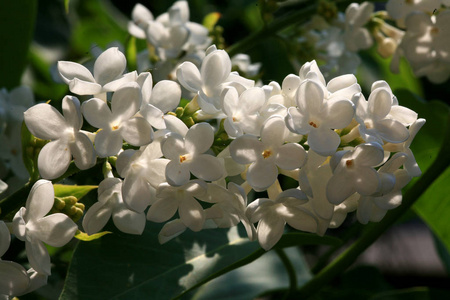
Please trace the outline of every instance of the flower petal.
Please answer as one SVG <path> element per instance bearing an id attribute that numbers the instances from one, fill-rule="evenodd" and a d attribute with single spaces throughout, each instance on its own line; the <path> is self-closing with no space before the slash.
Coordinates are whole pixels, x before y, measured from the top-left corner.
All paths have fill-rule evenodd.
<path id="1" fill-rule="evenodd" d="M 93 98 L 86 101 L 82 103 L 82 112 L 85 118 L 89 124 L 97 128 L 107 128 L 111 125 L 108 124 L 112 121 L 112 115 L 109 107 L 105 102 L 97 98 Z"/>
<path id="2" fill-rule="evenodd" d="M 124 85 L 114 93 L 111 102 L 112 119 L 117 120 L 125 121 L 129 119 L 134 116 L 139 109 L 141 104 L 141 93 L 139 85 L 135 82 L 131 82 Z"/>
<path id="3" fill-rule="evenodd" d="M 126 67 L 126 59 L 123 53 L 119 51 L 118 47 L 111 47 L 102 53 L 96 60 L 94 66 L 94 77 L 97 83 L 104 85 L 112 81 L 122 75 Z"/>
<path id="4" fill-rule="evenodd" d="M 87 68 L 80 64 L 68 61 L 58 61 L 57 66 L 59 72 L 63 81 L 67 84 L 74 79 L 77 78 L 83 81 L 92 82 L 90 83 L 95 83 L 95 80 L 91 73 Z"/>
<path id="5" fill-rule="evenodd" d="M 132 234 L 141 235 L 145 229 L 146 221 L 146 217 L 144 212 L 139 213 L 128 209 L 124 203 L 119 203 L 115 208 L 113 212 L 112 218 L 115 225 L 119 230 L 125 233 Z"/>
<path id="6" fill-rule="evenodd" d="M 252 187 L 255 191 L 262 191 L 266 189 L 274 183 L 277 178 L 278 174 L 278 170 L 276 166 L 273 162 L 268 162 L 265 160 L 259 160 L 252 164 L 251 164 L 247 171 L 247 181 Z"/>
<path id="7" fill-rule="evenodd" d="M 33 235 L 43 242 L 51 246 L 56 247 L 61 247 L 66 244 L 72 239 L 76 232 L 78 228 L 76 224 L 66 215 L 61 213 L 54 213 L 56 214 L 49 215 L 34 222 L 34 230 Z"/>
<path id="8" fill-rule="evenodd" d="M 189 228 L 193 231 L 196 232 L 201 230 L 205 221 L 205 214 L 201 205 L 193 197 L 187 196 L 180 202 L 178 211 L 180 216 L 181 221 Z"/>
<path id="9" fill-rule="evenodd" d="M 164 222 L 168 220 L 173 216 L 174 216 L 178 208 L 179 203 L 174 196 L 170 198 L 161 198 L 156 200 L 150 207 L 147 213 L 147 219 L 150 221 L 159 223 Z"/>
<path id="10" fill-rule="evenodd" d="M 24 267 L 17 263 L 9 261 L 0 261 L 0 278 L 3 280 L 0 280 L 0 295 L 6 295 L 5 299 L 9 299 L 8 295 L 9 296 L 15 296 L 21 294 L 28 288 L 30 281 L 28 276 Z"/>
<path id="11" fill-rule="evenodd" d="M 257 232 L 258 240 L 262 248 L 268 251 L 278 242 L 282 235 L 284 231 L 285 222 L 283 218 L 274 213 L 270 213 L 272 214 L 267 215 L 259 221 L 257 228 Z"/>
<path id="12" fill-rule="evenodd" d="M 48 104 L 41 103 L 33 106 L 24 112 L 24 120 L 28 128 L 33 135 L 37 137 L 42 139 L 51 140 L 58 139 L 61 135 L 64 130 L 67 126 L 65 118 L 52 106 Z"/>
<path id="13" fill-rule="evenodd" d="M 89 209 L 84 216 L 83 219 L 82 225 L 87 234 L 90 235 L 97 233 L 106 225 L 111 216 L 112 211 L 110 207 L 104 203 L 96 202 Z"/>
<path id="14" fill-rule="evenodd" d="M 193 63 L 189 62 L 184 62 L 178 67 L 176 75 L 177 75 L 177 79 L 183 87 L 184 87 L 191 92 L 198 92 L 202 87 L 202 82 L 200 72 L 196 66 Z"/>
<path id="15" fill-rule="evenodd" d="M 30 242 L 26 241 L 25 246 L 28 259 L 30 266 L 39 273 L 42 273 L 47 275 L 51 275 L 51 271 L 50 258 L 48 251 L 44 245 L 41 241 L 35 240 L 34 242 Z"/>
<path id="16" fill-rule="evenodd" d="M 150 124 L 143 118 L 139 117 L 135 117 L 121 124 L 121 134 L 123 139 L 130 144 L 136 146 L 142 146 L 150 143 L 153 139 L 153 131 Z"/>
<path id="17" fill-rule="evenodd" d="M 276 158 L 276 165 L 283 169 L 291 170 L 302 167 L 306 161 L 306 152 L 301 145 L 294 143 L 289 143 L 281 146 L 278 150 Z"/>
<path id="18" fill-rule="evenodd" d="M 176 161 L 170 161 L 167 165 L 165 173 L 167 181 L 168 182 L 172 185 L 177 186 L 183 185 L 184 184 L 188 182 L 190 178 L 189 166 L 186 165 L 186 163 L 180 163 Z"/>
<path id="19" fill-rule="evenodd" d="M 67 170 L 72 158 L 72 156 L 70 148 L 66 141 L 60 140 L 55 140 L 45 145 L 40 152 L 38 158 L 38 166 L 39 172 L 42 177 L 46 179 L 54 179 L 64 174 L 65 171 Z"/>
<path id="20" fill-rule="evenodd" d="M 195 157 L 190 165 L 190 172 L 195 176 L 201 179 L 208 181 L 214 181 L 219 179 L 223 177 L 225 170 L 222 161 L 216 157 L 206 154 L 200 154 Z"/>
<path id="21" fill-rule="evenodd" d="M 233 159 L 240 164 L 247 164 L 251 163 L 255 161 L 260 157 L 263 150 L 263 144 L 259 141 L 257 137 L 252 135 L 244 135 L 231 142 L 229 148 L 230 154 Z"/>
<path id="22" fill-rule="evenodd" d="M 115 155 L 119 152 L 122 147 L 123 140 L 120 131 L 112 131 L 108 128 L 102 130 L 98 132 L 95 138 L 95 149 L 99 157 L 105 157 Z"/>
<path id="23" fill-rule="evenodd" d="M 70 145 L 70 151 L 73 156 L 74 161 L 76 166 L 81 170 L 85 170 L 90 168 L 94 166 L 96 162 L 95 150 L 91 141 L 85 134 L 81 133 L 77 133 L 75 136 L 75 142 Z"/>
<path id="24" fill-rule="evenodd" d="M 206 152 L 211 146 L 214 140 L 214 131 L 212 127 L 207 123 L 197 123 L 190 128 L 185 137 L 185 148 L 189 153 L 193 153 L 200 154 Z"/>
<path id="25" fill-rule="evenodd" d="M 149 103 L 157 107 L 164 113 L 166 113 L 175 109 L 179 103 L 181 98 L 181 88 L 176 82 L 167 80 L 162 80 L 157 83 L 153 88 L 152 95 Z"/>

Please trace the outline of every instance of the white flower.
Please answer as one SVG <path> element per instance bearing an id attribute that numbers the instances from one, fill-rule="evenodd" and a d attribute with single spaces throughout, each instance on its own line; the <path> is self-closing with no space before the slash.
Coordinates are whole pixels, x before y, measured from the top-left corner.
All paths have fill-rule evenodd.
<path id="1" fill-rule="evenodd" d="M 404 28 L 406 27 L 405 20 L 407 16 L 414 12 L 420 12 L 433 13 L 434 10 L 440 8 L 440 0 L 389 0 L 386 4 L 386 9 L 390 17 L 394 19 L 399 27 Z"/>
<path id="2" fill-rule="evenodd" d="M 132 21 L 128 21 L 128 32 L 132 35 L 138 38 L 142 39 L 146 39 L 146 32 L 148 25 L 148 21 L 152 21 L 154 18 L 152 13 L 146 7 L 139 3 L 137 3 L 134 7 L 132 11 Z"/>
<path id="3" fill-rule="evenodd" d="M 88 137 L 80 131 L 83 121 L 81 113 L 79 100 L 75 97 L 71 96 L 65 96 L 62 101 L 63 116 L 52 106 L 44 103 L 33 106 L 24 113 L 24 120 L 28 128 L 33 135 L 39 138 L 52 141 L 44 146 L 39 154 L 38 161 L 39 172 L 43 178 L 52 179 L 59 177 L 66 171 L 71 161 L 73 155 L 75 164 L 79 169 L 84 170 L 93 166 L 96 160 L 95 153 L 92 143 Z"/>
<path id="4" fill-rule="evenodd" d="M 123 151 L 119 156 L 116 163 L 116 167 L 119 174 L 124 180 L 122 187 L 123 198 L 128 207 L 138 212 L 143 212 L 154 200 L 156 188 L 162 183 L 166 181 L 165 174 L 165 169 L 170 160 L 161 158 L 162 156 L 160 138 L 157 138 L 150 144 L 137 151 L 130 149 Z M 157 133 L 156 138 L 161 134 Z"/>
<path id="5" fill-rule="evenodd" d="M 425 119 L 419 119 L 409 127 L 409 138 L 402 143 L 396 143 L 398 144 L 390 143 L 386 143 L 383 147 L 386 151 L 395 152 L 402 152 L 406 154 L 407 158 L 404 164 L 404 168 L 408 171 L 409 175 L 413 177 L 419 177 L 422 173 L 416 161 L 413 153 L 410 148 L 411 143 L 420 129 L 425 123 Z"/>
<path id="6" fill-rule="evenodd" d="M 333 175 L 328 182 L 326 189 L 326 194 L 329 202 L 336 205 L 340 204 L 346 199 L 356 192 L 364 196 L 368 196 L 377 192 L 380 185 L 380 178 L 374 167 L 382 163 L 384 156 L 383 148 L 377 143 L 366 143 L 356 146 L 353 151 L 348 150 L 340 151 L 335 154 L 330 161 L 330 165 L 333 171 Z"/>
<path id="7" fill-rule="evenodd" d="M 215 203 L 213 206 L 205 210 L 207 219 L 209 215 L 213 216 L 212 221 L 220 228 L 229 228 L 237 225 L 240 221 L 244 226 L 250 240 L 254 240 L 256 237 L 256 232 L 252 223 L 250 223 L 245 213 L 247 205 L 247 198 L 244 189 L 235 183 L 229 182 L 228 185 L 228 189 L 225 188 L 213 183 L 208 184 L 208 188 L 205 196 L 198 197 L 200 200 L 211 203 Z"/>
<path id="8" fill-rule="evenodd" d="M 410 63 L 416 76 L 427 76 L 429 80 L 435 83 L 441 83 L 447 80 L 450 75 L 450 43 L 449 39 L 450 33 L 450 11 L 446 10 L 436 15 L 429 16 L 429 14 L 417 12 L 410 14 L 406 19 L 406 23 L 407 29 L 404 37 L 400 45 L 402 52 Z"/>
<path id="9" fill-rule="evenodd" d="M 122 200 L 122 181 L 118 178 L 106 178 L 99 184 L 98 191 L 98 202 L 91 206 L 83 218 L 83 227 L 87 234 L 91 235 L 100 231 L 106 224 L 111 216 L 116 227 L 122 232 L 141 235 L 145 227 L 146 219 L 144 212 L 136 212 L 129 209 Z"/>
<path id="10" fill-rule="evenodd" d="M 411 179 L 411 177 L 405 169 L 398 169 L 406 162 L 407 156 L 403 153 L 395 153 L 383 166 L 379 168 L 378 172 L 380 176 L 380 190 L 375 195 L 369 196 L 361 196 L 358 203 L 357 214 L 357 218 L 362 224 L 366 224 L 370 221 L 375 222 L 379 222 L 383 218 L 387 211 L 396 208 L 401 204 L 402 198 L 402 194 L 401 189 L 409 183 Z"/>
<path id="11" fill-rule="evenodd" d="M 257 76 L 259 71 L 261 67 L 261 63 L 257 63 L 251 64 L 251 60 L 249 55 L 240 53 L 241 54 L 237 54 L 231 58 L 231 62 L 233 67 L 237 66 L 238 70 L 238 71 L 243 72 L 246 77 L 252 77 Z"/>
<path id="12" fill-rule="evenodd" d="M 247 88 L 253 87 L 254 82 L 243 78 L 235 74 L 231 73 L 231 61 L 227 53 L 223 50 L 216 50 L 212 45 L 203 60 L 200 71 L 192 62 L 185 62 L 178 67 L 177 72 L 177 78 L 182 86 L 194 93 L 198 93 L 198 103 L 200 107 L 205 113 L 216 116 L 221 116 L 222 112 L 221 108 L 220 95 L 224 87 L 230 85 L 235 87 L 241 92 Z"/>
<path id="13" fill-rule="evenodd" d="M 117 90 L 122 85 L 128 82 L 135 81 L 137 77 L 136 72 L 131 72 L 123 75 L 126 67 L 126 59 L 123 53 L 120 52 L 117 47 L 112 47 L 103 52 L 96 60 L 94 66 L 93 74 L 85 67 L 80 64 L 68 61 L 58 61 L 58 69 L 62 79 L 68 85 L 71 92 L 80 95 L 94 95 L 106 100 L 105 96 L 99 96 L 103 93 Z"/>
<path id="14" fill-rule="evenodd" d="M 193 197 L 198 197 L 203 195 L 206 193 L 207 187 L 206 183 L 200 180 L 191 180 L 185 184 L 177 187 L 164 183 L 159 186 L 156 193 L 157 199 L 151 206 L 147 214 L 147 219 L 154 222 L 164 222 L 168 220 L 178 211 L 179 216 L 182 223 L 193 231 L 200 231 L 203 227 L 205 220 L 205 214 L 203 209 L 199 202 Z"/>
<path id="15" fill-rule="evenodd" d="M 82 108 L 84 116 L 89 123 L 93 126 L 101 129 L 97 134 L 95 138 L 95 149 L 100 157 L 105 157 L 117 154 L 122 147 L 123 140 L 134 146 L 140 146 L 145 145 L 151 142 L 153 137 L 153 131 L 150 125 L 144 118 L 138 117 L 134 117 L 138 111 L 141 103 L 141 93 L 139 85 L 133 81 L 124 85 L 116 91 L 112 97 L 111 104 L 111 110 L 105 102 L 97 98 L 93 98 L 83 103 Z"/>
<path id="16" fill-rule="evenodd" d="M 359 50 L 367 49 L 371 47 L 373 43 L 372 37 L 367 29 L 362 27 L 369 21 L 374 10 L 374 4 L 370 2 L 364 2 L 360 5 L 356 3 L 350 4 L 347 8 L 345 14 L 345 27 L 344 36 L 346 47 L 349 50 L 355 52 Z"/>
<path id="17" fill-rule="evenodd" d="M 224 175 L 224 168 L 221 162 L 218 158 L 208 154 L 204 154 L 212 146 L 214 139 L 214 131 L 210 124 L 204 123 L 197 123 L 189 129 L 184 139 L 180 134 L 173 133 L 162 143 L 162 151 L 165 157 L 171 160 L 167 166 L 165 174 L 167 181 L 172 185 L 184 185 L 189 181 L 191 173 L 198 178 L 209 181 L 219 180 Z"/>
<path id="18" fill-rule="evenodd" d="M 0 259 L 0 295 L 17 296 L 23 294 L 29 286 L 30 280 L 24 267 L 17 263 L 10 261 L 4 261 Z M 11 236 L 7 226 L 3 221 L 0 221 L 0 257 L 3 256 L 10 246 Z"/>
<path id="19" fill-rule="evenodd" d="M 4 121 L 11 126 L 20 126 L 20 124 L 23 120 L 23 113 L 30 107 L 34 104 L 34 96 L 32 90 L 27 86 L 20 86 L 13 89 L 9 92 L 4 88 L 0 90 L 0 111 L 3 111 L 5 120 Z M 18 125 L 11 124 L 11 122 L 18 123 Z M 0 134 L 2 127 L 0 123 Z"/>
<path id="20" fill-rule="evenodd" d="M 390 90 L 382 85 L 374 85 L 367 102 L 362 94 L 355 95 L 357 105 L 355 118 L 359 124 L 359 129 L 361 136 L 365 141 L 369 142 L 373 141 L 382 144 L 386 141 L 393 143 L 400 143 L 408 139 L 409 134 L 404 124 L 394 119 L 397 115 L 407 124 L 412 121 L 418 116 L 412 111 L 403 107 L 394 104 L 394 98 Z"/>
<path id="21" fill-rule="evenodd" d="M 52 182 L 45 180 L 39 180 L 33 186 L 26 202 L 26 206 L 21 208 L 15 215 L 13 220 L 12 231 L 18 239 L 25 241 L 25 245 L 28 259 L 31 267 L 39 273 L 50 275 L 50 257 L 48 252 L 43 243 L 47 244 L 54 247 L 60 247 L 68 243 L 77 231 L 77 226 L 67 215 L 60 213 L 53 214 L 46 216 L 53 206 L 54 200 L 54 192 Z"/>
<path id="22" fill-rule="evenodd" d="M 286 124 L 291 131 L 304 135 L 308 134 L 308 144 L 314 151 L 322 155 L 330 155 L 335 152 L 340 143 L 340 139 L 338 134 L 332 129 L 340 129 L 345 127 L 352 121 L 354 114 L 354 108 L 352 103 L 343 96 L 339 95 L 328 100 L 325 100 L 324 90 L 318 82 L 311 80 L 306 80 L 301 84 L 297 93 L 297 102 L 298 108 L 292 107 L 288 110 L 288 116 L 286 116 Z"/>
<path id="23" fill-rule="evenodd" d="M 299 76 L 293 74 L 289 74 L 289 75 L 285 77 L 282 83 L 281 93 L 273 96 L 269 98 L 268 103 L 277 103 L 287 107 L 296 106 L 295 99 L 296 93 L 302 81 Z"/>
<path id="24" fill-rule="evenodd" d="M 224 127 L 227 133 L 231 137 L 239 137 L 245 133 L 249 134 L 258 135 L 261 127 L 260 120 L 260 116 L 258 112 L 262 107 L 264 105 L 265 99 L 264 91 L 260 88 L 255 87 L 244 91 L 240 96 L 235 88 L 229 87 L 222 94 L 222 101 L 223 111 L 227 116 L 224 122 Z"/>
<path id="25" fill-rule="evenodd" d="M 262 248 L 269 250 L 278 242 L 284 232 L 284 228 L 286 223 L 295 229 L 310 232 L 316 232 L 317 228 L 317 218 L 307 210 L 302 207 L 308 200 L 305 194 L 301 191 L 297 189 L 289 189 L 279 194 L 275 200 L 264 198 L 257 199 L 248 205 L 246 212 L 247 216 L 252 224 L 258 222 L 257 229 L 258 240 Z"/>
<path id="26" fill-rule="evenodd" d="M 306 153 L 302 146 L 296 143 L 290 143 L 284 144 L 287 130 L 285 123 L 281 117 L 276 116 L 267 120 L 264 124 L 261 130 L 261 141 L 256 136 L 248 135 L 244 135 L 233 141 L 230 145 L 230 154 L 235 161 L 241 164 L 250 164 L 246 174 L 246 179 L 255 191 L 263 191 L 273 184 L 277 178 L 278 174 L 278 167 L 288 170 L 299 168 L 306 162 Z"/>

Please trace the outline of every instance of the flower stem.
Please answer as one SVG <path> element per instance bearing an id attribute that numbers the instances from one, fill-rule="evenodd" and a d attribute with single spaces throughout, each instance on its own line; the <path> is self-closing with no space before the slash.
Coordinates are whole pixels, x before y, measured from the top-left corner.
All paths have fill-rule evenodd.
<path id="1" fill-rule="evenodd" d="M 297 289 L 297 278 L 295 270 L 290 260 L 286 254 L 283 249 L 275 249 L 276 254 L 278 255 L 282 262 L 288 274 L 289 278 L 289 288 L 286 293 L 284 298 L 286 299 L 290 299 Z"/>
<path id="2" fill-rule="evenodd" d="M 340 255 L 329 265 L 321 271 L 311 280 L 299 289 L 294 295 L 300 299 L 306 299 L 320 290 L 324 285 L 328 283 L 350 266 L 363 251 L 364 251 L 376 240 L 407 211 L 414 203 L 428 188 L 450 165 L 450 113 L 447 120 L 447 129 L 443 144 L 437 157 L 429 168 L 405 194 L 403 198 L 402 205 L 386 214 L 385 218 L 379 223 L 366 225 L 368 228 L 362 236 L 345 251 Z"/>

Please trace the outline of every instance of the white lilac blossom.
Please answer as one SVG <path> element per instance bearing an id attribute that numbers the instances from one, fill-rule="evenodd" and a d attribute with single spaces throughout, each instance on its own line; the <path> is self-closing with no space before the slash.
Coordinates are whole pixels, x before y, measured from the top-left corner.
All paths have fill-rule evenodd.
<path id="1" fill-rule="evenodd" d="M 193 231 L 200 231 L 203 227 L 205 220 L 205 213 L 203 208 L 199 202 L 193 197 L 200 197 L 206 194 L 207 186 L 205 182 L 200 180 L 192 180 L 180 186 L 172 186 L 167 183 L 162 183 L 158 188 L 156 194 L 157 199 L 151 206 L 147 214 L 147 219 L 154 222 L 164 222 L 168 220 L 178 211 L 181 222 L 187 227 Z"/>
<path id="2" fill-rule="evenodd" d="M 148 21 L 154 20 L 154 16 L 146 7 L 139 3 L 137 3 L 134 7 L 132 11 L 132 21 L 128 21 L 128 32 L 132 35 L 138 38 L 142 39 L 146 39 L 146 33 L 148 25 Z"/>
<path id="3" fill-rule="evenodd" d="M 165 157 L 170 159 L 165 172 L 167 181 L 172 185 L 178 186 L 186 184 L 189 181 L 191 173 L 198 178 L 209 181 L 214 181 L 220 179 L 224 173 L 224 168 L 220 160 L 216 157 L 205 153 L 212 146 L 214 139 L 214 131 L 210 124 L 204 123 L 198 123 L 191 127 L 184 138 L 180 135 L 176 133 L 169 135 L 162 145 L 162 151 Z"/>
<path id="4" fill-rule="evenodd" d="M 227 133 L 231 137 L 238 137 L 246 133 L 248 134 L 259 135 L 261 124 L 259 111 L 263 106 L 265 102 L 265 97 L 263 89 L 257 87 L 245 90 L 240 96 L 235 88 L 231 87 L 225 90 L 222 94 L 223 111 L 227 117 L 224 122 L 224 127 Z"/>
<path id="5" fill-rule="evenodd" d="M 370 48 L 373 43 L 372 37 L 367 29 L 363 27 L 369 21 L 374 10 L 374 4 L 370 2 L 364 2 L 361 4 L 353 3 L 348 6 L 345 13 L 345 27 L 344 36 L 346 47 L 349 50 L 355 52 L 362 49 L 366 49 Z"/>
<path id="6" fill-rule="evenodd" d="M 409 14 L 406 20 L 406 32 L 399 47 L 401 47 L 401 52 L 407 59 L 411 65 L 416 76 L 426 76 L 432 83 L 441 83 L 447 80 L 450 75 L 450 45 L 449 41 L 450 31 L 450 11 L 446 10 L 436 15 L 431 16 L 423 12 L 416 12 Z M 394 69 L 399 69 L 394 64 Z M 397 60 L 396 65 L 399 65 Z"/>
<path id="7" fill-rule="evenodd" d="M 425 123 L 425 119 L 417 119 L 409 128 L 409 138 L 402 143 L 387 143 L 383 145 L 384 150 L 392 152 L 402 152 L 406 154 L 407 158 L 404 164 L 404 169 L 413 177 L 419 177 L 422 173 L 417 163 L 413 153 L 410 147 L 413 140 L 420 129 Z"/>
<path id="8" fill-rule="evenodd" d="M 380 190 L 374 195 L 361 196 L 358 203 L 357 212 L 357 217 L 360 223 L 366 224 L 370 221 L 375 222 L 379 222 L 385 216 L 386 212 L 399 206 L 402 200 L 402 194 L 401 189 L 409 183 L 411 179 L 411 177 L 405 169 L 399 169 L 408 157 L 403 153 L 399 152 L 392 156 L 383 166 L 379 168 L 378 173 L 380 176 Z"/>
<path id="9" fill-rule="evenodd" d="M 116 163 L 116 167 L 119 174 L 124 180 L 122 187 L 123 198 L 128 207 L 138 212 L 143 212 L 154 201 L 156 188 L 162 183 L 166 181 L 165 172 L 169 160 L 162 158 L 161 145 L 161 133 L 158 131 L 156 135 L 157 138 L 149 145 L 142 147 L 138 150 L 129 149 L 124 151 L 119 155 Z"/>
<path id="10" fill-rule="evenodd" d="M 296 93 L 302 81 L 299 76 L 293 74 L 289 74 L 289 75 L 285 77 L 282 83 L 281 89 L 280 93 L 273 96 L 269 98 L 268 103 L 277 103 L 287 107 L 296 106 L 295 99 Z"/>
<path id="11" fill-rule="evenodd" d="M 91 206 L 83 218 L 83 227 L 87 234 L 91 235 L 100 231 L 106 224 L 111 217 L 116 227 L 121 231 L 125 233 L 141 235 L 145 226 L 146 218 L 144 212 L 136 212 L 128 208 L 123 201 L 122 196 L 122 180 L 118 178 L 106 178 L 99 184 L 98 191 L 98 202 Z"/>
<path id="12" fill-rule="evenodd" d="M 330 155 L 334 153 L 340 144 L 340 139 L 337 133 L 332 129 L 341 129 L 350 124 L 354 114 L 354 108 L 352 103 L 343 97 L 336 97 L 332 99 L 326 100 L 323 90 L 320 84 L 312 80 L 306 80 L 300 85 L 296 99 L 298 108 L 294 107 L 290 108 L 286 117 L 286 124 L 291 131 L 304 135 L 308 134 L 308 144 L 314 151 L 322 155 Z"/>
<path id="13" fill-rule="evenodd" d="M 370 196 L 377 192 L 380 186 L 380 176 L 374 168 L 382 163 L 384 158 L 384 152 L 382 147 L 377 143 L 367 143 L 356 146 L 354 150 L 345 150 L 337 152 L 331 159 L 330 164 L 334 175 L 329 179 L 326 189 L 326 194 L 330 203 L 337 205 L 341 203 L 356 192 L 364 196 Z"/>
<path id="14" fill-rule="evenodd" d="M 141 104 L 141 93 L 139 85 L 135 82 L 131 82 L 123 85 L 113 94 L 111 102 L 111 108 L 103 101 L 97 98 L 93 98 L 83 103 L 82 107 L 84 118 L 93 126 L 100 129 L 97 133 L 95 139 L 95 150 L 100 157 L 115 155 L 119 152 L 122 147 L 123 140 L 134 146 L 141 146 L 151 143 L 153 136 L 153 131 L 150 125 L 144 118 L 135 116 L 139 109 Z"/>
<path id="15" fill-rule="evenodd" d="M 58 61 L 58 70 L 64 82 L 69 85 L 70 92 L 80 95 L 93 95 L 106 101 L 106 92 L 116 91 L 124 83 L 135 81 L 138 73 L 134 72 L 123 74 L 126 68 L 126 59 L 123 53 L 120 52 L 117 47 L 112 47 L 103 52 L 95 61 L 94 68 L 92 73 L 87 68 L 80 64 L 68 61 Z"/>
<path id="16" fill-rule="evenodd" d="M 221 108 L 220 97 L 223 89 L 227 86 L 232 86 L 236 88 L 241 92 L 246 89 L 250 88 L 254 86 L 254 81 L 246 79 L 236 74 L 231 72 L 231 60 L 227 53 L 223 50 L 217 50 L 212 46 L 208 49 L 206 57 L 203 60 L 200 71 L 192 62 L 185 62 L 178 67 L 177 72 L 177 78 L 181 85 L 188 90 L 198 95 L 198 103 L 203 112 L 212 116 L 224 116 Z"/>
<path id="17" fill-rule="evenodd" d="M 80 131 L 83 122 L 79 100 L 75 97 L 71 96 L 67 96 L 63 98 L 62 104 L 63 116 L 52 106 L 44 103 L 33 106 L 24 113 L 24 120 L 28 128 L 33 135 L 39 138 L 52 141 L 45 145 L 39 153 L 38 162 L 39 173 L 43 178 L 50 179 L 54 179 L 62 175 L 68 168 L 73 156 L 75 164 L 79 169 L 84 170 L 93 167 L 96 161 L 95 152 L 92 143 L 88 137 Z"/>
<path id="18" fill-rule="evenodd" d="M 405 125 L 393 118 L 398 115 L 407 122 L 413 121 L 415 116 L 413 112 L 408 109 L 403 109 L 399 106 L 394 104 L 393 96 L 390 90 L 382 86 L 373 85 L 375 87 L 372 91 L 367 102 L 362 94 L 356 94 L 354 98 L 356 103 L 356 113 L 355 118 L 359 124 L 359 130 L 362 138 L 367 142 L 376 142 L 383 145 L 384 141 L 394 143 L 401 143 L 408 139 L 409 133 Z M 412 112 L 411 117 L 407 114 L 403 117 L 401 112 Z M 394 111 L 391 115 L 391 111 L 394 107 Z"/>
<path id="19" fill-rule="evenodd" d="M 54 247 L 60 247 L 66 244 L 71 240 L 78 228 L 76 224 L 65 214 L 58 213 L 47 215 L 53 206 L 54 200 L 54 192 L 52 182 L 45 180 L 39 180 L 33 186 L 26 202 L 26 206 L 21 208 L 14 217 L 12 227 L 13 234 L 19 239 L 25 242 L 26 253 L 31 267 L 39 273 L 50 275 L 50 257 L 48 252 L 44 245 L 44 243 Z"/>
<path id="20" fill-rule="evenodd" d="M 403 28 L 407 27 L 405 23 L 405 20 L 407 16 L 414 12 L 418 12 L 433 13 L 434 10 L 440 7 L 440 0 L 389 0 L 386 4 L 386 10 L 390 17 L 394 19 L 399 27 Z"/>
<path id="21" fill-rule="evenodd" d="M 246 212 L 247 216 L 251 223 L 258 222 L 257 229 L 257 237 L 261 247 L 267 250 L 271 249 L 279 240 L 284 232 L 284 228 L 286 223 L 295 229 L 310 232 L 316 232 L 317 228 L 317 218 L 306 209 L 301 206 L 309 200 L 302 191 L 295 189 L 290 189 L 280 193 L 276 199 L 262 198 L 257 199 L 248 205 Z"/>
<path id="22" fill-rule="evenodd" d="M 23 120 L 23 113 L 30 107 L 34 104 L 34 96 L 30 88 L 26 86 L 20 86 L 13 89 L 9 92 L 4 88 L 0 90 L 0 109 L 4 114 L 4 121 L 6 122 L 5 126 L 20 126 L 20 124 Z M 3 126 L 0 123 L 0 133 L 2 133 Z M 16 125 L 11 123 L 18 123 Z"/>
<path id="23" fill-rule="evenodd" d="M 261 139 L 260 141 L 257 136 L 249 135 L 244 135 L 239 137 L 230 144 L 230 153 L 232 158 L 237 162 L 241 164 L 250 165 L 246 173 L 246 179 L 255 191 L 263 191 L 270 187 L 275 181 L 278 175 L 278 167 L 282 169 L 291 170 L 302 167 L 306 160 L 306 153 L 302 146 L 296 143 L 290 143 L 284 144 L 287 131 L 285 123 L 281 117 L 274 116 L 266 121 L 263 126 L 260 133 Z"/>

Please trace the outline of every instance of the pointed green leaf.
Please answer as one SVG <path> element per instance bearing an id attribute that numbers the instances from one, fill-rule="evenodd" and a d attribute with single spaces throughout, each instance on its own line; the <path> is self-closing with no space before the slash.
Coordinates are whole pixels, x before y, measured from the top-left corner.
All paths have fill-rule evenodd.
<path id="1" fill-rule="evenodd" d="M 264 253 L 257 242 L 251 242 L 245 237 L 240 236 L 237 228 L 206 230 L 196 233 L 188 231 L 184 233 L 179 237 L 163 245 L 158 244 L 157 235 L 161 228 L 160 224 L 148 223 L 142 236 L 125 235 L 120 233 L 109 235 L 89 243 L 79 243 L 75 251 L 61 299 L 96 299 L 99 294 L 106 298 L 125 299 L 141 299 L 150 297 L 156 299 L 170 299 L 178 296 L 200 283 L 205 282 L 229 270 L 232 263 L 236 267 L 243 265 L 242 261 L 249 255 L 260 256 Z M 339 242 L 335 239 L 301 234 L 288 234 L 280 243 L 281 247 L 305 242 L 326 243 Z M 257 258 L 249 259 L 247 263 Z"/>
<path id="2" fill-rule="evenodd" d="M 97 188 L 99 186 L 89 185 L 78 186 L 76 185 L 72 185 L 54 184 L 55 196 L 56 197 L 62 197 L 73 196 L 77 198 L 79 200 L 92 190 Z"/>
<path id="3" fill-rule="evenodd" d="M 28 50 L 33 34 L 35 18 L 37 11 L 37 0 L 15 0 L 13 1 L 0 1 L 0 40 L 2 41 L 0 44 L 0 88 L 4 87 L 10 89 L 20 85 L 22 74 L 26 67 Z"/>
<path id="4" fill-rule="evenodd" d="M 219 20 L 221 16 L 221 14 L 217 12 L 212 12 L 205 16 L 202 23 L 204 27 L 206 27 L 210 33 L 212 31 Z"/>
<path id="5" fill-rule="evenodd" d="M 86 233 L 79 230 L 78 230 L 74 237 L 82 241 L 92 241 L 98 239 L 107 234 L 111 234 L 113 232 L 107 231 L 105 231 L 90 235 L 89 235 Z"/>

